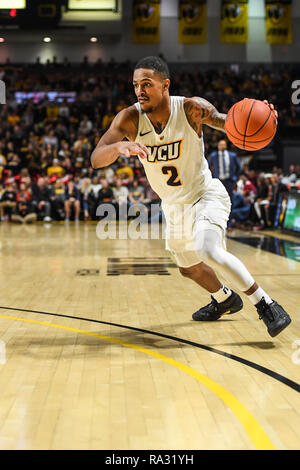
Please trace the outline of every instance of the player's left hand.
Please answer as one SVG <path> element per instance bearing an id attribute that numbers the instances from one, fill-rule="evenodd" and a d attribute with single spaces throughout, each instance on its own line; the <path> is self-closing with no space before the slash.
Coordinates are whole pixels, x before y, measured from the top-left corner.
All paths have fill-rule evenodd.
<path id="1" fill-rule="evenodd" d="M 274 113 L 277 119 L 278 119 L 278 114 L 274 107 L 274 105 L 270 103 L 266 100 L 264 100 L 264 103 L 266 103 Z"/>

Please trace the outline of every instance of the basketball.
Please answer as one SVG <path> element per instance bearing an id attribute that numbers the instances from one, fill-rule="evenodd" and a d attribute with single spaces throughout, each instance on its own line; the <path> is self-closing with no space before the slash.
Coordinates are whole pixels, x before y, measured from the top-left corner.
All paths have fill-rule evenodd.
<path id="1" fill-rule="evenodd" d="M 255 151 L 263 148 L 270 143 L 276 134 L 277 126 L 277 120 L 274 112 L 267 104 L 259 100 L 246 98 L 232 105 L 227 115 L 225 123 L 225 129 L 228 139 L 238 148 L 250 151 Z"/>

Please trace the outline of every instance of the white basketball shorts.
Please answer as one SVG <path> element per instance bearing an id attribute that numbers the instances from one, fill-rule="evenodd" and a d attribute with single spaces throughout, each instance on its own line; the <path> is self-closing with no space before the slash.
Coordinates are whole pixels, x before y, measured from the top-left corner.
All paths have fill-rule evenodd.
<path id="1" fill-rule="evenodd" d="M 195 242 L 196 236 L 199 244 L 199 238 L 206 229 L 222 231 L 224 247 L 226 247 L 225 242 L 225 237 L 227 224 L 231 208 L 231 204 L 229 196 L 221 181 L 217 179 L 212 179 L 211 183 L 200 199 L 193 204 L 173 204 L 169 205 L 162 201 L 162 207 L 166 222 L 166 229 L 165 234 L 166 240 L 165 249 L 170 251 L 179 267 L 189 267 L 197 264 L 202 261 L 195 248 Z"/>

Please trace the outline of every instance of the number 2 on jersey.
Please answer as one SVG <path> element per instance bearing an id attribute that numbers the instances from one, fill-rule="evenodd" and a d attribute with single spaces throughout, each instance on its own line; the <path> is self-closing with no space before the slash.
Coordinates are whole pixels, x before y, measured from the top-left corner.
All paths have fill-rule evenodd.
<path id="1" fill-rule="evenodd" d="M 182 185 L 182 183 L 178 176 L 178 172 L 176 167 L 172 166 L 163 166 L 162 169 L 162 173 L 165 174 L 169 174 L 171 171 L 171 174 L 168 180 L 167 179 L 167 184 L 171 186 L 178 186 Z"/>

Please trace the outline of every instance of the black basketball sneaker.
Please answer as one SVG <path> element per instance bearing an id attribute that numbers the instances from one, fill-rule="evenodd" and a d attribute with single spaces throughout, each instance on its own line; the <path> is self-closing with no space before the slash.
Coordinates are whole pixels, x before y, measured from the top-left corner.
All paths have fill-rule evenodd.
<path id="1" fill-rule="evenodd" d="M 232 294 L 224 301 L 219 303 L 215 300 L 213 296 L 211 296 L 212 302 L 209 304 L 201 308 L 196 312 L 192 316 L 193 320 L 198 321 L 215 321 L 224 315 L 228 314 L 232 314 L 239 311 L 243 308 L 243 302 L 240 296 L 236 293 L 232 291 Z"/>
<path id="2" fill-rule="evenodd" d="M 269 333 L 271 337 L 275 337 L 277 335 L 291 323 L 291 319 L 287 313 L 277 302 L 273 300 L 271 304 L 267 304 L 263 297 L 255 306 L 257 309 L 259 315 L 259 319 L 262 319 L 266 326 Z"/>

